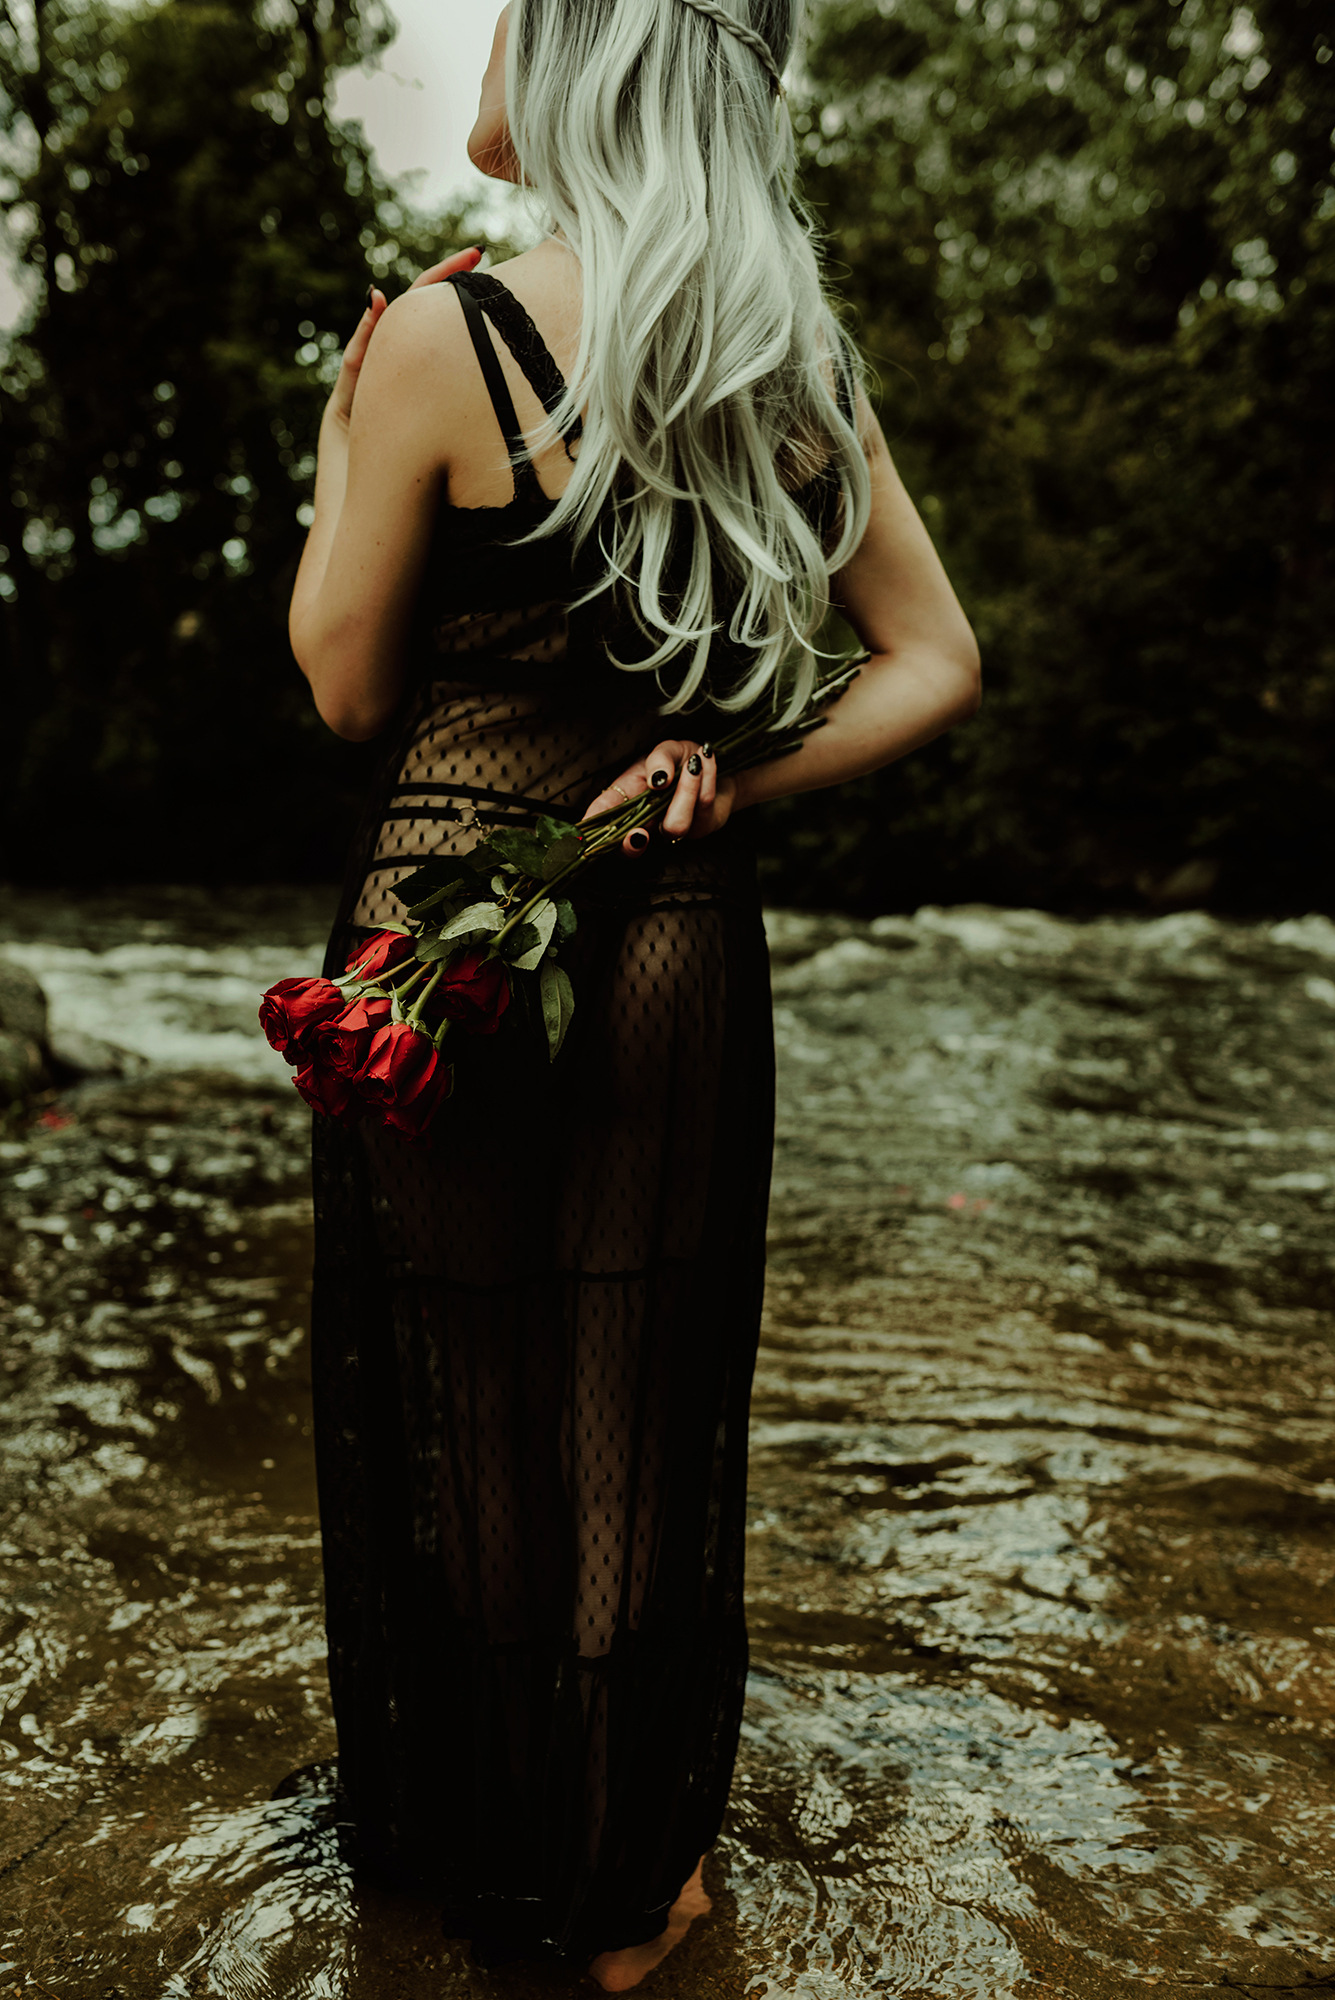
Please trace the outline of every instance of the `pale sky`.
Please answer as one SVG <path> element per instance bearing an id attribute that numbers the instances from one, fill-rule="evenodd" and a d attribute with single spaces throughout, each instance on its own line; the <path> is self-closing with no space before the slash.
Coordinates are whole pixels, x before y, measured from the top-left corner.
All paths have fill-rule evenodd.
<path id="1" fill-rule="evenodd" d="M 459 195 L 491 192 L 495 213 L 509 192 L 478 174 L 466 157 L 465 143 L 475 118 L 481 80 L 489 56 L 496 20 L 504 0 L 389 0 L 401 28 L 378 73 L 349 72 L 340 81 L 335 100 L 337 116 L 359 119 L 386 175 L 396 179 L 410 172 L 421 174 L 413 190 L 417 202 L 425 206 L 443 204 Z M 10 326 L 18 316 L 20 300 L 4 260 L 0 257 L 0 328 Z"/>
<path id="2" fill-rule="evenodd" d="M 394 179 L 414 170 L 423 172 L 416 196 L 423 203 L 443 202 L 463 190 L 495 189 L 469 163 L 464 146 L 476 114 L 480 87 L 503 0 L 389 0 L 400 33 L 383 58 L 381 70 L 368 76 L 356 71 L 343 75 L 336 95 L 337 114 L 360 119 L 385 172 Z"/>

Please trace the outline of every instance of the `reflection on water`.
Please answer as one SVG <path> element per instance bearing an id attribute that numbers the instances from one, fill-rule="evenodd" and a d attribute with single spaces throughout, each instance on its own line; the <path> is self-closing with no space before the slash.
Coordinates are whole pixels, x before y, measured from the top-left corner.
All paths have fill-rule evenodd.
<path id="1" fill-rule="evenodd" d="M 1335 925 L 1230 927 L 1199 916 L 1078 926 L 1027 913 L 966 910 L 866 923 L 779 914 L 771 921 L 782 1088 L 769 1296 L 753 1427 L 750 1704 L 727 1834 L 711 1863 L 716 1911 L 646 1989 L 668 1995 L 1099 1996 L 1111 2000 L 1158 1981 L 1207 1991 L 1318 1990 L 1335 1979 L 1333 1282 Z M 304 1113 L 251 1028 L 256 987 L 308 962 L 322 924 L 310 898 L 255 894 L 244 909 L 184 893 L 64 906 L 58 923 L 22 897 L 2 906 L 12 950 L 49 983 L 56 1024 L 138 1052 L 130 1074 L 74 1085 L 5 1135 L 4 1603 L 0 1611 L 0 1989 L 78 2000 L 538 1994 L 573 1989 L 555 1972 L 476 1973 L 424 1906 L 353 1883 L 334 1818 L 303 1336 L 308 1239 Z"/>

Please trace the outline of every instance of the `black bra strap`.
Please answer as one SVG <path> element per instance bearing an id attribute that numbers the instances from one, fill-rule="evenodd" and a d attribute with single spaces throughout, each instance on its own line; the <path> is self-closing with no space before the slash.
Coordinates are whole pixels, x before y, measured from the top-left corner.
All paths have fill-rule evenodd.
<path id="1" fill-rule="evenodd" d="M 466 273 L 456 273 L 448 280 L 456 289 L 484 379 L 512 462 L 516 496 L 520 492 L 521 484 L 537 486 L 538 482 L 531 463 L 525 455 L 527 450 L 510 392 L 476 298 L 466 282 Z"/>
<path id="2" fill-rule="evenodd" d="M 549 415 L 554 414 L 566 390 L 566 384 L 545 341 L 519 299 L 493 275 L 475 270 L 468 274 L 470 285 L 497 332 L 504 341 Z M 565 432 L 568 456 L 570 442 L 577 440 L 582 433 L 582 419 L 576 414 Z"/>

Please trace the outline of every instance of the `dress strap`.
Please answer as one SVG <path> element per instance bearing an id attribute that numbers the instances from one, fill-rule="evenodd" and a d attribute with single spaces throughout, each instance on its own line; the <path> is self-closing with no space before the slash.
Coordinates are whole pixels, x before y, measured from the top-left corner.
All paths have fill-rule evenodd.
<path id="1" fill-rule="evenodd" d="M 468 281 L 469 274 L 457 273 L 445 281 L 454 284 L 479 363 L 512 464 L 516 498 L 524 488 L 541 490 L 527 452 L 527 448 L 510 392 L 494 348 L 483 321 L 481 309 Z"/>
<path id="2" fill-rule="evenodd" d="M 546 343 L 526 310 L 516 296 L 494 276 L 474 270 L 466 274 L 468 285 L 508 348 L 549 415 L 553 414 L 566 390 L 566 383 Z M 564 433 L 569 457 L 569 444 L 578 439 L 582 431 L 582 420 L 577 414 Z"/>

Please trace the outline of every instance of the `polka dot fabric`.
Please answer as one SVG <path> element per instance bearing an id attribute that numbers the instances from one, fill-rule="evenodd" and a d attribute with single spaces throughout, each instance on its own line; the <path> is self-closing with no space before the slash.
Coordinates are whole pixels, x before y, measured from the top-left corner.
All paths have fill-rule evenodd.
<path id="1" fill-rule="evenodd" d="M 568 965 L 577 1014 L 556 1064 L 515 1004 L 495 1037 L 455 1037 L 456 1091 L 427 1143 L 315 1119 L 314 1391 L 331 1678 L 345 1802 L 363 1867 L 437 1896 L 447 1929 L 493 1957 L 516 1953 L 578 1960 L 658 1934 L 674 1896 L 718 1833 L 735 1755 L 747 1662 L 741 1591 L 747 1408 L 761 1303 L 774 1096 L 768 974 L 753 861 L 739 829 L 699 842 L 655 842 L 646 859 L 608 858 L 582 881 Z M 519 493 L 511 509 L 443 510 L 413 643 L 415 683 L 372 789 L 328 955 L 335 969 L 364 932 L 401 913 L 393 887 L 429 855 L 466 851 L 497 824 L 529 824 L 538 810 L 576 820 L 605 782 L 662 735 L 645 682 L 610 668 L 568 605 L 577 591 L 569 548 L 504 546 L 538 502 Z M 524 362 L 523 328 L 500 326 Z"/>

